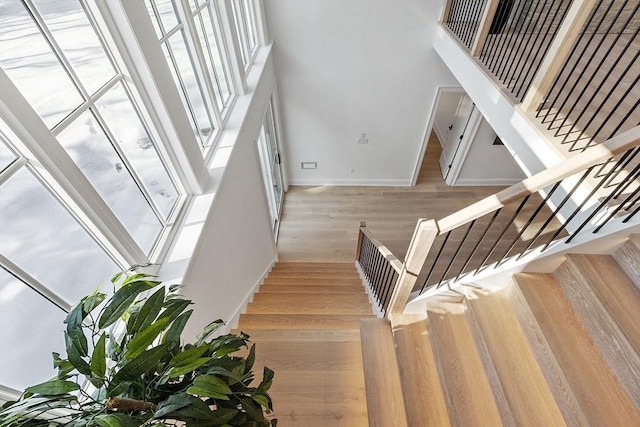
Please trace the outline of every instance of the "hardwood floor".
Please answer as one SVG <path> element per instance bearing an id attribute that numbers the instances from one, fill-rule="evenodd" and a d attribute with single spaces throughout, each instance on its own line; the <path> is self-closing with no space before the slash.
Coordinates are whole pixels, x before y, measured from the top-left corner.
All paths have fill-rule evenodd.
<path id="1" fill-rule="evenodd" d="M 500 190 L 503 187 L 449 187 L 442 178 L 438 164 L 441 148 L 436 136 L 432 133 L 417 184 L 413 187 L 367 187 L 327 186 L 307 187 L 291 186 L 285 196 L 278 243 L 279 261 L 353 262 L 360 221 L 365 221 L 369 230 L 399 258 L 403 260 L 418 218 L 441 218 Z"/>

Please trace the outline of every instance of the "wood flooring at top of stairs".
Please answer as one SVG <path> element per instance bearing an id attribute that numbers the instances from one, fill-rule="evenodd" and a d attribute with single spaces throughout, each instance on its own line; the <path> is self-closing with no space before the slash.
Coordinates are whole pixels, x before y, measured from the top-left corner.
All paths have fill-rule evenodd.
<path id="1" fill-rule="evenodd" d="M 353 263 L 278 263 L 274 267 L 240 318 L 238 329 L 247 332 L 256 346 L 256 372 L 261 372 L 264 364 L 275 371 L 275 379 L 270 394 L 274 403 L 274 413 L 280 427 L 319 427 L 326 426 L 367 427 L 367 411 L 365 398 L 359 325 L 361 318 L 373 317 L 373 311 Z"/>

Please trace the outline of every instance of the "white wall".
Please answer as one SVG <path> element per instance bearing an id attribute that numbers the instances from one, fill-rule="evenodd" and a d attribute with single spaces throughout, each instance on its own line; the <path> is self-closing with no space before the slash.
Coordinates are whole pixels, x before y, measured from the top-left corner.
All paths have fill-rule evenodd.
<path id="1" fill-rule="evenodd" d="M 356 0 L 338 1 L 316 0 L 265 0 L 265 14 L 270 37 L 274 40 L 274 61 L 277 74 L 290 184 L 410 185 L 438 85 L 457 87 L 457 83 L 432 48 L 435 31 L 443 0 Z M 301 170 L 300 165 L 303 161 L 318 162 L 318 170 Z M 365 131 L 370 143 L 357 145 L 357 140 Z"/>
<path id="2" fill-rule="evenodd" d="M 214 183 L 204 195 L 197 197 L 190 207 L 186 222 L 177 241 L 160 273 L 161 279 L 170 282 L 178 281 L 184 285 L 183 295 L 194 301 L 194 311 L 185 331 L 187 337 L 196 335 L 205 325 L 219 318 L 228 322 L 230 327 L 277 258 L 277 253 L 272 231 L 256 140 L 274 84 L 274 74 L 270 55 L 263 53 L 252 67 L 253 78 L 249 82 L 249 93 L 239 98 L 225 130 L 225 134 L 209 169 Z M 180 249 L 182 243 L 189 248 Z"/>
<path id="3" fill-rule="evenodd" d="M 496 137 L 496 134 L 486 120 L 481 119 L 480 123 L 476 132 L 475 136 L 463 161 L 462 167 L 455 181 L 455 185 L 512 185 L 526 178 L 526 176 L 516 163 L 511 155 L 504 145 L 493 145 Z"/>

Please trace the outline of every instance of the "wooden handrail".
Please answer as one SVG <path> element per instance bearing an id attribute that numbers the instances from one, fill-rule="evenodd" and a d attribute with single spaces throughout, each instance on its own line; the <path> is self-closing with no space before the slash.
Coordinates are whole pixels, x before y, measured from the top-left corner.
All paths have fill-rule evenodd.
<path id="1" fill-rule="evenodd" d="M 511 202 L 538 191 L 563 179 L 583 171 L 589 167 L 640 145 L 640 126 L 637 126 L 603 143 L 593 147 L 586 151 L 549 168 L 495 194 L 479 201 L 467 207 L 437 221 L 440 233 L 444 233 L 501 208 Z"/>

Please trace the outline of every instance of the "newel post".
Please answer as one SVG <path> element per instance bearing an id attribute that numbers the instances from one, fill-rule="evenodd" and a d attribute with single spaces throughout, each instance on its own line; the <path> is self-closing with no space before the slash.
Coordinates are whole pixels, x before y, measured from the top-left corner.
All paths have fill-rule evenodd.
<path id="1" fill-rule="evenodd" d="M 355 259 L 357 262 L 360 258 L 360 256 L 362 245 L 363 235 L 364 237 L 363 229 L 366 228 L 366 223 L 365 221 L 361 221 L 358 235 L 356 249 L 355 255 Z"/>
<path id="2" fill-rule="evenodd" d="M 438 227 L 435 220 L 420 219 L 418 222 L 408 249 L 407 255 L 393 293 L 389 304 L 388 315 L 402 314 L 415 284 L 435 239 L 439 233 Z"/>
<path id="3" fill-rule="evenodd" d="M 471 55 L 475 57 L 479 56 L 487 38 L 500 0 L 488 0 L 485 6 L 482 17 L 479 24 L 475 39 L 470 51 Z"/>
<path id="4" fill-rule="evenodd" d="M 538 70 L 525 96 L 521 106 L 524 111 L 535 111 L 544 100 L 545 97 L 551 88 L 556 77 L 565 63 L 575 42 L 580 35 L 582 29 L 596 4 L 596 0 L 575 0 L 572 3 Z"/>

